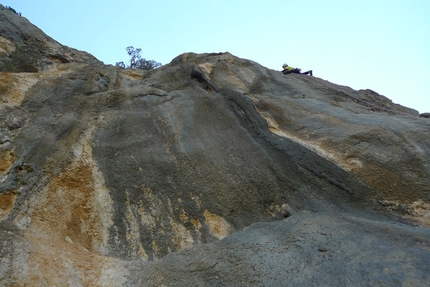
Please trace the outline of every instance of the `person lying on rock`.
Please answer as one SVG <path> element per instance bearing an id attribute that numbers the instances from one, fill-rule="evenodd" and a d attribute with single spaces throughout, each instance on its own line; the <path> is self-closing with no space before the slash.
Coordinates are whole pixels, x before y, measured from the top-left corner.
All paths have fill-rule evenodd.
<path id="1" fill-rule="evenodd" d="M 283 64 L 283 69 L 282 73 L 285 74 L 295 73 L 300 74 L 308 75 L 313 76 L 312 70 L 311 70 L 301 73 L 301 69 L 299 68 L 295 68 L 291 67 L 286 64 Z"/>

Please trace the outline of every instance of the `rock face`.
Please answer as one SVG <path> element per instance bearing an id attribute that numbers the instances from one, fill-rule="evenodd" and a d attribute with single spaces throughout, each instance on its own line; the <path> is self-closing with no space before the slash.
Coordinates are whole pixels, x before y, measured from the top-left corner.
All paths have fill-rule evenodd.
<path id="1" fill-rule="evenodd" d="M 394 104 L 388 99 L 370 90 L 357 91 L 316 78 L 302 75 L 285 75 L 228 53 L 180 55 L 170 63 L 152 71 L 128 70 L 105 65 L 90 55 L 60 45 L 21 17 L 0 6 L 0 61 L 3 65 L 0 83 L 0 286 L 350 286 L 387 285 L 424 286 L 430 284 L 430 121 L 411 109 Z M 31 54 L 30 70 L 20 69 L 20 58 L 12 55 L 17 49 Z"/>

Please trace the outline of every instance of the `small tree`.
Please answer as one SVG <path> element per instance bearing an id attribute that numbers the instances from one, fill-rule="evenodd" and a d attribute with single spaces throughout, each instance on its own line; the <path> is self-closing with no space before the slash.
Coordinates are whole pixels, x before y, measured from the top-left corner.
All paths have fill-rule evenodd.
<path id="1" fill-rule="evenodd" d="M 132 46 L 130 46 L 126 48 L 127 52 L 130 57 L 130 63 L 128 66 L 123 62 L 117 62 L 116 65 L 117 66 L 124 68 L 136 68 L 146 70 L 151 70 L 161 66 L 162 64 L 157 62 L 153 60 L 145 60 L 147 59 L 141 57 L 140 52 L 141 54 L 141 48 L 136 49 Z"/>
<path id="2" fill-rule="evenodd" d="M 137 64 L 138 61 L 141 60 L 141 54 L 140 56 L 141 50 L 141 48 L 138 48 L 136 49 L 132 46 L 130 46 L 126 48 L 127 52 L 130 57 L 130 68 L 136 68 Z"/>
<path id="3" fill-rule="evenodd" d="M 157 61 L 151 60 L 139 59 L 136 64 L 136 68 L 142 69 L 145 70 L 151 70 L 157 68 L 161 66 L 161 63 L 155 62 Z"/>

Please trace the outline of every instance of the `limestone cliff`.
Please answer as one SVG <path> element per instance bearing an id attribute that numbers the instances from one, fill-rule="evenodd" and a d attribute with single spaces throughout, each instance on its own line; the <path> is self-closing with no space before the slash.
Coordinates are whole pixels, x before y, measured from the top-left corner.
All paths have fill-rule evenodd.
<path id="1" fill-rule="evenodd" d="M 430 283 L 430 177 L 430 121 L 411 109 L 397 105 L 372 90 L 357 91 L 314 77 L 284 74 L 229 54 L 183 54 L 154 71 L 126 70 L 104 64 L 88 54 L 61 45 L 24 19 L 0 6 L 0 148 L 0 284 L 6 286 L 339 286 L 395 285 L 422 286 Z"/>

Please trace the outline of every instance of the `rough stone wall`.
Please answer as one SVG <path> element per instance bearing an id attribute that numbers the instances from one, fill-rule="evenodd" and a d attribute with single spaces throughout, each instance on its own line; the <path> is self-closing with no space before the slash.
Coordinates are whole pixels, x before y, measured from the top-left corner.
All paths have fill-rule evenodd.
<path id="1" fill-rule="evenodd" d="M 26 50 L 36 41 L 39 45 L 34 53 L 37 72 L 1 72 L 0 80 L 0 285 L 11 286 L 147 286 L 174 285 L 219 286 L 247 284 L 278 286 L 288 279 L 292 285 L 316 285 L 322 270 L 329 270 L 323 279 L 338 285 L 406 284 L 419 286 L 428 282 L 429 251 L 428 229 L 410 226 L 411 221 L 429 227 L 430 205 L 430 145 L 430 121 L 411 109 L 399 106 L 372 91 L 357 91 L 316 78 L 299 75 L 284 75 L 228 53 L 180 55 L 170 63 L 153 71 L 129 70 L 104 65 L 86 53 L 67 48 L 52 40 L 26 20 L 0 7 L 0 21 L 5 24 L 0 40 L 0 58 L 9 61 L 12 43 Z M 351 277 L 333 282 L 340 271 Z M 342 266 L 347 260 L 353 268 L 349 273 Z M 286 273 L 279 272 L 282 265 L 292 266 Z M 403 275 L 392 275 L 397 267 Z"/>

